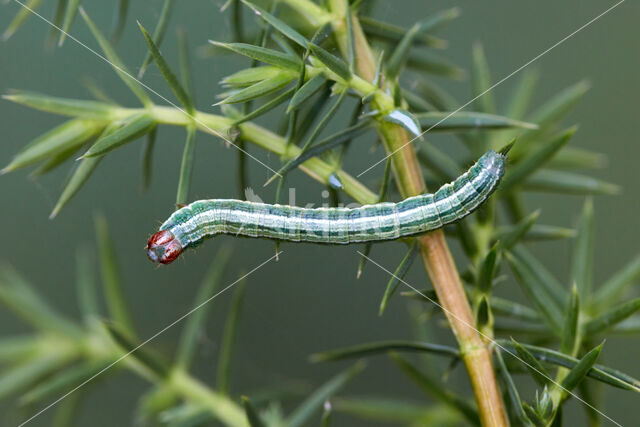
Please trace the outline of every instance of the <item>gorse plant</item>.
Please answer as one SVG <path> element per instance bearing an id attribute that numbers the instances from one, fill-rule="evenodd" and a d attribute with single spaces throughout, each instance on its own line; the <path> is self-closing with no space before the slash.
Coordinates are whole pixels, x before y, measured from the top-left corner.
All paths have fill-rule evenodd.
<path id="1" fill-rule="evenodd" d="M 602 154 L 567 146 L 577 127 L 564 127 L 562 120 L 589 88 L 584 81 L 568 88 L 533 110 L 530 105 L 537 74 L 526 71 L 503 109 L 493 100 L 491 74 L 481 45 L 473 46 L 472 110 L 458 111 L 461 104 L 432 81 L 431 75 L 459 78 L 464 72 L 431 52 L 447 46 L 435 31 L 459 15 L 456 8 L 426 17 L 407 30 L 369 16 L 372 2 L 282 0 L 260 5 L 247 1 L 230 0 L 231 41 L 211 41 L 203 51 L 215 56 L 230 53 L 249 58 L 248 66 L 224 78 L 218 103 L 222 114 L 211 114 L 195 108 L 185 34 L 180 34 L 178 68 L 160 52 L 173 2 L 166 0 L 154 32 L 137 23 L 148 50 L 139 75 L 154 61 L 178 102 L 156 105 L 145 86 L 130 73 L 113 46 L 126 22 L 128 1 L 120 2 L 119 16 L 110 42 L 76 1 L 59 1 L 55 22 L 67 33 L 78 10 L 114 69 L 141 103 L 140 107 L 125 107 L 95 91 L 97 100 L 73 100 L 20 91 L 4 96 L 8 100 L 72 118 L 31 142 L 3 169 L 3 173 L 38 164 L 35 175 L 42 175 L 75 158 L 80 157 L 51 215 L 56 216 L 82 187 L 105 156 L 121 146 L 145 137 L 142 166 L 143 185 L 150 185 L 154 143 L 160 125 L 185 127 L 186 133 L 175 201 L 178 206 L 189 201 L 197 130 L 214 135 L 239 150 L 238 181 L 240 199 L 248 186 L 246 145 L 253 144 L 279 155 L 283 163 L 267 182 L 278 181 L 277 201 L 288 173 L 298 168 L 328 188 L 336 205 L 343 193 L 362 205 L 415 196 L 459 176 L 469 164 L 490 149 L 497 151 L 513 142 L 504 180 L 476 214 L 443 229 L 403 240 L 409 248 L 387 284 L 379 308 L 381 316 L 397 288 L 422 315 L 415 316 L 420 330 L 430 328 L 435 315 L 444 314 L 459 346 L 455 348 L 422 340 L 366 343 L 314 355 L 311 360 L 321 362 L 386 354 L 397 368 L 438 403 L 417 407 L 396 400 L 334 397 L 335 393 L 364 367 L 360 361 L 310 394 L 293 413 L 284 417 L 278 405 L 252 397 L 239 400 L 229 393 L 230 356 L 244 288 L 237 289 L 223 337 L 215 389 L 187 373 L 205 317 L 205 302 L 213 295 L 228 252 L 221 253 L 201 288 L 172 364 L 158 355 L 136 334 L 123 296 L 104 219 L 97 220 L 101 265 L 109 322 L 100 322 L 87 259 L 79 259 L 79 293 L 85 319 L 83 326 L 56 314 L 12 269 L 4 268 L 0 299 L 39 330 L 34 336 L 6 339 L 0 350 L 0 359 L 10 366 L 0 381 L 0 396 L 22 391 L 21 403 L 28 407 L 74 390 L 116 364 L 148 379 L 155 386 L 140 402 L 141 421 L 193 426 L 215 419 L 228 425 L 275 426 L 318 422 L 324 401 L 323 425 L 330 425 L 332 411 L 414 425 L 463 423 L 478 425 L 561 425 L 563 404 L 572 397 L 580 400 L 593 426 L 603 421 L 600 383 L 639 393 L 640 380 L 600 363 L 604 335 L 638 333 L 640 299 L 628 299 L 628 290 L 640 277 L 640 257 L 636 257 L 603 285 L 593 286 L 594 219 L 592 196 L 617 193 L 619 187 L 582 174 L 603 164 Z M 526 207 L 526 192 L 588 195 L 576 230 L 538 223 L 539 211 Z M 530 240 L 573 239 L 572 277 L 560 282 L 526 247 Z M 375 134 L 389 156 L 362 172 L 381 175 L 379 191 L 372 191 L 342 168 L 343 160 L 364 149 L 362 134 Z M 454 392 L 443 379 L 403 355 L 406 351 L 451 359 L 451 369 L 462 360 L 469 375 L 475 402 Z M 433 132 L 451 132 L 467 148 L 467 157 L 454 158 L 423 138 Z M 527 305 L 493 295 L 493 288 L 509 270 L 531 304 Z M 419 254 L 434 289 L 402 289 L 407 270 Z M 81 390 L 59 403 L 60 425 L 68 425 Z M 538 386 L 535 396 L 524 396 L 512 374 L 529 374 Z M 459 241 L 463 250 L 459 273 L 448 248 L 445 234 Z M 253 122 L 270 112 L 279 111 L 283 122 L 269 130 Z M 334 133 L 328 130 L 340 114 L 350 117 L 347 125 Z M 4 35 L 11 35 L 28 15 L 23 8 Z M 371 243 L 362 248 L 359 276 L 370 259 Z M 244 25 L 244 7 L 256 15 L 251 33 Z"/>

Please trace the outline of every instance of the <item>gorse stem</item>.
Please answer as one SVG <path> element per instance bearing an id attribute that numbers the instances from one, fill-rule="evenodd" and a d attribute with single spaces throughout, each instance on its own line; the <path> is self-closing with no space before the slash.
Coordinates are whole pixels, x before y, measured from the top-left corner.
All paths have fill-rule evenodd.
<path id="1" fill-rule="evenodd" d="M 508 425 L 492 364 L 490 351 L 477 330 L 471 308 L 464 291 L 461 280 L 442 231 L 438 230 L 418 238 L 422 258 L 441 305 L 456 337 L 472 384 L 482 424 L 496 426 Z M 378 123 L 378 130 L 387 153 L 395 153 L 391 156 L 393 169 L 398 187 L 403 197 L 414 196 L 425 192 L 426 188 L 414 148 L 410 141 L 407 131 L 400 126 L 392 123 Z M 374 81 L 376 73 L 376 65 L 372 53 L 357 17 L 352 16 L 356 56 L 356 69 L 363 78 L 369 81 Z M 346 22 L 342 19 L 334 21 L 335 30 L 339 38 L 339 44 L 344 57 L 348 57 Z M 335 15 L 343 17 L 348 16 L 345 9 L 349 7 L 347 0 L 330 0 L 330 8 Z"/>

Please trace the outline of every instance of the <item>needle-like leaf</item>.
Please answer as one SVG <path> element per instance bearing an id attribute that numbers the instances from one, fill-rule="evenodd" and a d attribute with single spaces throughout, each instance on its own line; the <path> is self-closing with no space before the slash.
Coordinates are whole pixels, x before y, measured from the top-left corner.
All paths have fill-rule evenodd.
<path id="1" fill-rule="evenodd" d="M 284 71 L 273 77 L 254 84 L 248 87 L 233 93 L 218 103 L 219 104 L 229 104 L 246 102 L 272 93 L 282 88 L 295 79 L 296 73 L 288 72 Z"/>
<path id="2" fill-rule="evenodd" d="M 56 43 L 59 38 L 60 30 L 58 29 L 62 27 L 68 0 L 58 0 L 55 13 L 52 21 L 53 21 L 54 26 L 52 26 L 46 40 L 46 45 L 47 49 L 52 50 Z"/>
<path id="3" fill-rule="evenodd" d="M 537 339 L 542 339 L 551 335 L 552 335 L 549 327 L 542 322 L 532 323 L 517 321 L 501 318 L 503 319 L 497 319 L 494 323 L 494 330 L 496 334 L 513 336 L 514 335 L 525 336 Z"/>
<path id="4" fill-rule="evenodd" d="M 81 9 L 81 0 L 69 0 L 65 10 L 65 14 L 63 22 L 62 29 L 58 43 L 59 46 L 62 46 L 77 14 L 79 9 Z"/>
<path id="5" fill-rule="evenodd" d="M 58 404 L 52 422 L 51 427 L 66 427 L 75 424 L 77 418 L 80 411 L 80 404 L 83 399 L 83 394 L 79 393 L 68 396 L 68 397 Z"/>
<path id="6" fill-rule="evenodd" d="M 481 295 L 478 300 L 477 304 L 476 313 L 476 321 L 477 327 L 481 330 L 492 324 L 493 320 L 493 316 L 487 295 Z"/>
<path id="7" fill-rule="evenodd" d="M 589 83 L 584 80 L 572 86 L 559 92 L 552 98 L 535 111 L 529 117 L 529 121 L 538 124 L 541 129 L 550 128 L 552 124 L 556 123 L 570 111 L 584 95 L 590 87 Z"/>
<path id="8" fill-rule="evenodd" d="M 182 29 L 177 31 L 180 78 L 182 85 L 186 93 L 192 104 L 195 104 L 195 93 L 193 79 L 193 73 L 191 68 L 190 51 L 186 31 Z"/>
<path id="9" fill-rule="evenodd" d="M 345 14 L 346 27 L 347 47 L 347 62 L 349 66 L 349 70 L 353 73 L 356 68 L 356 53 L 355 46 L 356 42 L 355 39 L 353 16 L 352 8 L 347 6 Z M 318 44 L 317 40 L 313 40 L 314 44 Z"/>
<path id="10" fill-rule="evenodd" d="M 157 66 L 165 80 L 173 92 L 185 109 L 190 115 L 194 115 L 194 108 L 192 100 L 180 83 L 178 79 L 171 69 L 161 53 L 158 47 L 141 23 L 137 22 L 138 26 L 140 29 L 146 42 L 150 52 Z"/>
<path id="11" fill-rule="evenodd" d="M 76 277 L 78 297 L 78 303 L 85 320 L 99 317 L 99 311 L 97 298 L 94 272 L 91 266 L 87 248 L 76 251 Z"/>
<path id="12" fill-rule="evenodd" d="M 143 105 L 148 106 L 153 104 L 141 85 L 128 70 L 109 42 L 84 10 L 80 6 L 80 12 L 87 25 L 100 45 L 106 57 L 116 72 L 135 95 L 136 95 Z M 70 0 L 66 15 L 69 15 L 74 3 L 79 3 L 80 0 Z M 75 5 L 77 11 L 78 4 Z M 67 22 L 65 18 L 65 23 Z"/>
<path id="13" fill-rule="evenodd" d="M 312 96 L 319 90 L 323 87 L 327 79 L 323 74 L 317 74 L 306 82 L 299 90 L 297 90 L 291 99 L 287 108 L 288 113 L 296 109 L 304 102 Z"/>
<path id="14" fill-rule="evenodd" d="M 629 318 L 615 326 L 611 333 L 622 334 L 636 334 L 640 333 L 640 316 L 635 316 Z"/>
<path id="15" fill-rule="evenodd" d="M 404 28 L 366 16 L 359 16 L 360 23 L 366 35 L 375 39 L 391 42 L 395 44 L 400 42 L 408 31 Z M 423 46 L 440 49 L 445 48 L 449 44 L 445 41 L 432 35 L 423 32 L 417 34 L 412 40 L 414 46 Z"/>
<path id="16" fill-rule="evenodd" d="M 579 295 L 586 301 L 592 290 L 592 280 L 595 238 L 594 235 L 595 232 L 593 202 L 589 197 L 585 202 L 579 223 L 577 227 L 577 235 L 574 241 L 572 267 L 572 282 L 577 285 Z"/>
<path id="17" fill-rule="evenodd" d="M 550 383 L 550 375 L 541 363 L 523 346 L 511 338 L 514 348 L 524 365 L 531 375 L 534 380 L 542 387 Z"/>
<path id="18" fill-rule="evenodd" d="M 4 364 L 14 363 L 22 360 L 26 360 L 36 354 L 41 347 L 42 339 L 40 335 L 26 335 L 24 336 L 18 336 L 4 337 L 0 338 L 0 361 Z"/>
<path id="19" fill-rule="evenodd" d="M 309 43 L 309 49 L 317 59 L 340 78 L 348 83 L 352 77 L 352 73 L 350 70 L 348 65 L 341 59 L 335 56 L 316 44 Z"/>
<path id="20" fill-rule="evenodd" d="M 447 405 L 453 409 L 460 412 L 469 423 L 473 425 L 480 425 L 477 411 L 469 402 L 451 391 L 446 389 L 442 383 L 430 377 L 396 353 L 391 352 L 389 356 L 400 370 L 416 384 L 422 391 Z"/>
<path id="21" fill-rule="evenodd" d="M 519 162 L 510 168 L 503 180 L 500 186 L 500 191 L 508 191 L 515 186 L 524 182 L 526 178 L 546 163 L 561 148 L 568 143 L 577 129 L 573 127 L 538 145 L 537 149 L 534 150 Z"/>
<path id="22" fill-rule="evenodd" d="M 113 44 L 117 44 L 121 37 L 126 25 L 126 21 L 128 13 L 129 7 L 129 0 L 119 0 L 116 16 L 110 38 Z"/>
<path id="23" fill-rule="evenodd" d="M 491 87 L 491 81 L 490 72 L 487 60 L 485 56 L 483 45 L 476 43 L 473 47 L 472 54 L 473 60 L 472 73 L 473 97 L 479 97 L 475 102 L 478 110 L 485 113 L 495 113 L 495 101 L 493 97 L 493 93 L 488 89 Z"/>
<path id="24" fill-rule="evenodd" d="M 372 397 L 341 397 L 332 399 L 332 405 L 335 411 L 345 413 L 361 419 L 369 420 L 373 423 L 389 422 L 398 425 L 446 426 L 453 426 L 462 424 L 463 420 L 457 411 L 453 411 L 442 405 L 428 405 L 421 403 L 414 403 L 406 399 L 392 399 Z"/>
<path id="25" fill-rule="evenodd" d="M 328 83 L 316 98 L 313 103 L 306 108 L 302 107 L 301 110 L 304 109 L 296 132 L 297 137 L 301 139 L 308 133 L 312 126 L 316 121 L 321 120 L 324 116 L 322 113 L 332 95 L 332 90 Z"/>
<path id="26" fill-rule="evenodd" d="M 404 65 L 409 55 L 410 49 L 413 44 L 415 39 L 421 34 L 433 28 L 434 26 L 457 17 L 459 13 L 459 9 L 450 9 L 427 17 L 413 25 L 409 30 L 405 32 L 403 37 L 394 47 L 393 53 L 386 65 L 386 76 L 389 80 L 393 80 L 398 76 L 401 69 Z"/>
<path id="27" fill-rule="evenodd" d="M 207 408 L 199 404 L 190 403 L 186 403 L 181 405 L 177 405 L 162 412 L 162 423 L 168 427 L 198 426 L 208 424 L 214 421 L 214 418 Z M 226 425 L 246 425 L 246 421 L 243 412 L 233 413 L 234 421 L 238 424 L 230 424 L 228 420 Z"/>
<path id="28" fill-rule="evenodd" d="M 445 356 L 457 358 L 460 354 L 456 348 L 438 344 L 420 342 L 404 341 L 382 341 L 378 342 L 362 344 L 342 349 L 313 354 L 309 359 L 313 362 L 323 362 L 340 360 L 354 358 L 358 358 L 371 355 L 382 354 L 392 351 L 425 352 Z"/>
<path id="29" fill-rule="evenodd" d="M 196 127 L 192 125 L 193 126 L 187 126 L 187 135 L 183 152 L 180 170 L 178 188 L 176 198 L 176 205 L 186 204 L 189 199 L 189 191 L 195 154 L 195 141 Z"/>
<path id="30" fill-rule="evenodd" d="M 435 106 L 419 95 L 411 90 L 400 88 L 400 94 L 402 98 L 406 101 L 409 106 L 409 109 L 417 114 L 438 110 Z"/>
<path id="31" fill-rule="evenodd" d="M 285 165 L 286 169 L 280 172 L 281 173 L 289 171 L 297 167 L 311 158 L 318 156 L 340 145 L 347 143 L 356 137 L 362 134 L 370 129 L 371 122 L 364 120 L 357 124 L 336 133 L 325 138 L 313 146 Z M 273 178 L 272 178 L 264 185 L 267 185 Z"/>
<path id="32" fill-rule="evenodd" d="M 105 126 L 101 123 L 87 120 L 77 119 L 73 119 L 47 132 L 26 145 L 13 159 L 0 173 L 2 174 L 31 165 L 74 148 L 78 148 L 98 133 Z"/>
<path id="33" fill-rule="evenodd" d="M 500 241 L 500 245 L 503 250 L 509 250 L 514 246 L 527 234 L 539 217 L 540 211 L 535 211 L 523 219 L 510 229 L 510 233 L 502 235 Z"/>
<path id="34" fill-rule="evenodd" d="M 459 108 L 460 103 L 450 94 L 445 90 L 426 79 L 421 79 L 416 82 L 414 90 L 425 100 L 437 108 L 437 110 L 446 111 L 453 111 Z"/>
<path id="35" fill-rule="evenodd" d="M 242 0 L 243 3 L 249 7 L 261 18 L 267 22 L 286 37 L 293 41 L 300 46 L 304 48 L 308 48 L 308 40 L 284 22 L 270 13 L 246 0 Z"/>
<path id="36" fill-rule="evenodd" d="M 152 173 L 153 153 L 157 134 L 157 128 L 155 127 L 147 134 L 147 138 L 144 142 L 142 151 L 141 155 L 142 185 L 142 190 L 147 190 L 151 184 Z"/>
<path id="37" fill-rule="evenodd" d="M 142 112 L 133 115 L 123 120 L 122 125 L 114 131 L 100 137 L 87 151 L 82 157 L 83 159 L 101 156 L 125 144 L 133 141 L 150 132 L 156 125 L 155 119 L 150 113 Z"/>
<path id="38" fill-rule="evenodd" d="M 370 253 L 372 247 L 372 243 L 366 243 L 362 251 L 362 255 L 359 260 L 356 274 L 356 278 L 359 279 L 361 276 L 368 261 L 368 257 Z"/>
<path id="39" fill-rule="evenodd" d="M 228 247 L 223 247 L 218 253 L 215 260 L 201 284 L 193 305 L 195 307 L 199 307 L 187 320 L 181 336 L 179 344 L 176 353 L 176 365 L 184 368 L 188 368 L 193 359 L 198 342 L 198 338 L 203 328 L 209 306 L 204 303 L 211 298 L 218 287 L 231 253 Z"/>
<path id="40" fill-rule="evenodd" d="M 223 394 L 229 394 L 229 387 L 231 371 L 233 350 L 236 333 L 236 329 L 239 321 L 244 297 L 245 281 L 242 281 L 237 285 L 225 324 L 225 327 L 218 357 L 216 386 L 218 391 Z"/>
<path id="41" fill-rule="evenodd" d="M 247 87 L 259 82 L 277 76 L 281 71 L 281 67 L 267 65 L 265 66 L 256 66 L 238 71 L 224 78 L 221 82 L 223 86 L 235 88 L 240 88 Z"/>
<path id="42" fill-rule="evenodd" d="M 94 171 L 102 159 L 102 157 L 95 157 L 80 160 L 74 170 L 49 217 L 51 219 L 55 218 L 66 204 L 72 199 L 86 182 Z"/>
<path id="43" fill-rule="evenodd" d="M 576 234 L 576 230 L 569 228 L 540 224 L 533 224 L 526 233 L 520 238 L 524 241 L 537 241 L 550 240 L 574 238 Z M 515 226 L 511 226 L 499 227 L 495 230 L 494 237 L 497 240 L 502 240 L 516 231 L 517 225 Z"/>
<path id="44" fill-rule="evenodd" d="M 640 281 L 640 253 L 624 267 L 616 273 L 604 283 L 596 293 L 593 299 L 598 305 L 607 306 L 618 298 L 628 287 L 636 282 Z"/>
<path id="45" fill-rule="evenodd" d="M 288 69 L 294 71 L 299 71 L 301 62 L 299 58 L 290 54 L 283 53 L 279 51 L 249 44 L 239 43 L 224 43 L 210 40 L 209 42 L 213 45 L 225 48 L 258 61 L 282 68 Z"/>
<path id="46" fill-rule="evenodd" d="M 552 282 L 546 281 L 551 277 L 549 273 L 522 249 L 516 248 L 516 250 L 506 253 L 506 258 L 510 265 L 518 282 L 528 298 L 544 316 L 545 320 L 554 331 L 560 331 L 562 324 L 562 316 L 559 305 L 563 300 L 559 299 L 558 290 L 553 293 L 551 290 L 557 282 L 554 278 Z"/>
<path id="47" fill-rule="evenodd" d="M 8 265 L 0 265 L 0 302 L 17 314 L 17 315 L 35 328 L 44 331 L 52 331 L 64 335 L 76 337 L 82 333 L 76 325 L 58 313 L 37 294 L 29 283 L 12 268 Z"/>
<path id="48" fill-rule="evenodd" d="M 492 295 L 491 298 L 491 306 L 494 314 L 514 318 L 525 321 L 530 321 L 539 323 L 541 319 L 539 314 L 534 310 L 524 305 L 502 298 Z"/>
<path id="49" fill-rule="evenodd" d="M 136 412 L 135 422 L 139 422 L 143 425 L 157 419 L 159 414 L 163 413 L 176 405 L 178 401 L 177 392 L 168 385 L 163 384 L 161 385 L 157 385 L 144 394 L 138 401 Z"/>
<path id="50" fill-rule="evenodd" d="M 409 249 L 394 272 L 387 284 L 384 294 L 379 307 L 378 315 L 381 316 L 384 312 L 390 298 L 395 292 L 411 266 L 418 252 L 418 248 L 415 240 L 410 244 Z"/>
<path id="51" fill-rule="evenodd" d="M 115 344 L 121 348 L 128 356 L 140 363 L 140 365 L 148 371 L 148 373 L 161 379 L 167 378 L 170 372 L 168 364 L 156 353 L 146 346 L 141 346 L 128 334 L 113 324 L 104 323 L 104 328 Z"/>
<path id="52" fill-rule="evenodd" d="M 624 373 L 605 366 L 596 364 L 586 373 L 589 377 L 621 389 L 630 390 L 640 393 L 640 380 L 634 378 Z M 534 356 L 537 360 L 572 369 L 577 366 L 580 360 L 557 351 L 537 346 L 526 344 L 520 344 L 525 348 Z M 501 339 L 496 341 L 503 347 L 513 350 L 514 347 L 511 341 Z"/>
<path id="53" fill-rule="evenodd" d="M 53 376 L 37 384 L 21 397 L 20 402 L 23 405 L 30 405 L 46 399 L 57 397 L 72 389 L 95 375 L 112 363 L 110 359 L 105 361 L 94 361 L 86 362 L 76 366 L 73 366 L 61 372 L 56 372 Z"/>
<path id="54" fill-rule="evenodd" d="M 242 396 L 242 401 L 247 417 L 250 427 L 267 427 L 260 417 L 258 413 L 247 396 Z"/>
<path id="55" fill-rule="evenodd" d="M 481 262 L 480 265 L 476 281 L 477 290 L 481 293 L 486 294 L 490 294 L 493 285 L 493 281 L 498 260 L 498 246 L 496 243 L 489 251 Z"/>
<path id="56" fill-rule="evenodd" d="M 590 336 L 606 331 L 626 319 L 640 310 L 640 298 L 637 298 L 630 301 L 626 302 L 614 307 L 595 318 L 590 320 L 584 325 L 585 333 Z"/>
<path id="57" fill-rule="evenodd" d="M 271 100 L 265 103 L 259 107 L 243 116 L 238 118 L 233 121 L 233 126 L 236 126 L 240 124 L 261 116 L 272 110 L 291 98 L 292 94 L 295 92 L 295 88 L 290 88 Z"/>
<path id="58" fill-rule="evenodd" d="M 505 364 L 500 351 L 496 351 L 495 355 L 500 369 L 499 372 L 506 386 L 507 392 L 513 409 L 519 421 L 524 425 L 530 425 L 531 423 L 524 410 L 519 394 L 518 390 Z"/>
<path id="59" fill-rule="evenodd" d="M 334 116 L 337 111 L 344 100 L 347 92 L 343 91 L 338 96 L 335 102 L 323 116 L 301 148 L 301 152 L 297 157 L 290 160 L 283 165 L 276 174 L 275 174 L 265 182 L 264 187 L 272 182 L 276 177 L 285 175 L 290 171 L 308 159 L 320 153 L 309 149 L 312 145 Z M 344 135 L 333 135 L 318 144 L 319 147 L 324 148 L 323 152 L 327 150 L 326 145 L 337 140 L 345 142 L 351 138 L 344 138 Z"/>
<path id="60" fill-rule="evenodd" d="M 525 69 L 518 83 L 505 110 L 505 115 L 515 119 L 520 119 L 524 117 L 530 105 L 538 79 L 538 74 L 535 70 Z"/>
<path id="61" fill-rule="evenodd" d="M 54 353 L 49 355 L 44 355 L 37 358 L 25 361 L 1 373 L 0 374 L 0 398 L 5 398 L 28 387 L 41 378 L 52 374 L 63 365 L 69 361 L 70 357 L 67 355 L 62 355 Z"/>
<path id="62" fill-rule="evenodd" d="M 100 267 L 104 294 L 111 317 L 118 324 L 120 328 L 131 336 L 135 336 L 134 330 L 129 307 L 122 292 L 122 286 L 120 273 L 117 264 L 116 250 L 115 250 L 108 225 L 103 215 L 97 214 L 94 219 L 95 225 L 97 242 L 99 251 Z"/>
<path id="63" fill-rule="evenodd" d="M 164 38 L 171 14 L 173 4 L 175 0 L 165 0 L 158 21 L 154 30 L 153 37 L 153 41 L 156 46 L 160 46 Z M 141 79 L 145 72 L 152 59 L 151 52 L 148 52 L 145 57 L 141 66 L 138 73 L 138 78 Z"/>
<path id="64" fill-rule="evenodd" d="M 561 340 L 560 351 L 569 355 L 575 356 L 579 348 L 580 343 L 579 320 L 580 309 L 578 289 L 574 283 L 565 311 L 565 316 L 562 339 Z"/>
<path id="65" fill-rule="evenodd" d="M 66 150 L 55 155 L 46 161 L 29 175 L 33 178 L 37 178 L 54 170 L 78 153 L 84 146 L 83 144 L 82 146 L 78 147 L 73 146 Z"/>
<path id="66" fill-rule="evenodd" d="M 39 8 L 42 3 L 42 0 L 27 0 L 25 5 L 27 6 L 20 8 L 17 14 L 3 33 L 0 40 L 7 41 L 32 15 L 31 10 L 35 11 Z"/>
<path id="67" fill-rule="evenodd" d="M 3 96 L 3 98 L 38 110 L 62 115 L 71 116 L 76 118 L 102 120 L 106 121 L 112 119 L 114 108 L 113 106 L 102 102 L 60 98 L 28 91 L 17 91 Z"/>
<path id="68" fill-rule="evenodd" d="M 622 191 L 619 186 L 588 176 L 569 172 L 549 170 L 544 169 L 536 172 L 527 179 L 523 185 L 523 189 L 527 191 L 547 192 L 564 194 L 587 195 L 613 195 L 618 194 Z"/>
<path id="69" fill-rule="evenodd" d="M 595 364 L 598 357 L 604 344 L 604 342 L 599 345 L 590 351 L 571 369 L 569 373 L 562 382 L 563 391 L 572 391 L 587 375 L 587 374 Z"/>
<path id="70" fill-rule="evenodd" d="M 68 149 L 53 156 L 49 159 L 44 162 L 35 170 L 30 174 L 30 177 L 37 178 L 52 171 L 56 169 L 61 165 L 76 155 L 79 151 L 83 149 L 84 145 L 79 146 L 81 147 L 71 147 Z"/>
<path id="71" fill-rule="evenodd" d="M 437 76 L 445 77 L 458 80 L 464 78 L 466 74 L 464 70 L 456 65 L 442 58 L 432 54 L 417 53 L 410 56 L 407 60 L 407 67 L 408 67 L 417 71 Z M 455 109 L 458 105 L 453 105 L 452 108 L 443 108 L 443 110 Z"/>
<path id="72" fill-rule="evenodd" d="M 233 35 L 233 39 L 240 42 L 244 40 L 244 24 L 242 5 L 240 1 L 236 0 L 228 0 L 223 7 L 222 10 L 226 9 L 231 4 L 230 13 L 231 31 Z"/>
<path id="73" fill-rule="evenodd" d="M 591 169 L 602 168 L 606 163 L 606 155 L 577 147 L 565 146 L 548 162 L 548 167 L 555 169 L 568 169 L 572 170 L 583 169 Z"/>
<path id="74" fill-rule="evenodd" d="M 451 131 L 456 132 L 480 129 L 506 129 L 510 128 L 537 129 L 537 125 L 530 123 L 521 121 L 498 115 L 478 112 L 470 112 L 462 111 L 453 113 L 444 111 L 432 111 L 428 112 L 414 115 L 423 128 L 429 128 L 430 132 L 435 131 Z"/>

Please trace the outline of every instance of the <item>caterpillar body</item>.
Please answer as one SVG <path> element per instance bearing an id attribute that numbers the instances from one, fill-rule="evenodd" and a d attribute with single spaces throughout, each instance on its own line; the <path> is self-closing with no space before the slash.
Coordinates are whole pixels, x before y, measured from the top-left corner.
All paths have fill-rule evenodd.
<path id="1" fill-rule="evenodd" d="M 397 203 L 381 203 L 352 208 L 306 208 L 258 203 L 246 201 L 224 199 L 202 200 L 196 201 L 176 211 L 161 225 L 160 230 L 150 238 L 146 247 L 148 257 L 151 261 L 166 264 L 171 263 L 187 248 L 201 242 L 204 238 L 222 234 L 228 234 L 300 242 L 311 242 L 335 244 L 389 240 L 423 233 L 440 228 L 464 217 L 472 212 L 490 196 L 499 183 L 504 173 L 506 158 L 506 149 L 498 153 L 491 151 L 487 152 L 466 172 L 451 183 L 444 185 L 432 194 L 425 194 L 408 198 Z"/>

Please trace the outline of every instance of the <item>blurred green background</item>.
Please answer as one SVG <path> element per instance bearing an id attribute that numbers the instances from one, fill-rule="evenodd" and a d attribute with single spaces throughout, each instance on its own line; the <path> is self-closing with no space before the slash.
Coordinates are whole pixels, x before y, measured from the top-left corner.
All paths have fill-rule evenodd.
<path id="1" fill-rule="evenodd" d="M 272 256 L 275 246 L 271 242 L 223 237 L 209 242 L 169 267 L 156 268 L 148 262 L 142 249 L 148 237 L 172 210 L 184 137 L 182 129 L 160 128 L 151 190 L 140 192 L 140 143 L 135 143 L 116 151 L 103 162 L 84 188 L 53 222 L 47 219 L 67 175 L 68 166 L 34 182 L 24 170 L 0 177 L 0 259 L 24 274 L 59 310 L 77 317 L 74 282 L 76 248 L 94 251 L 93 212 L 104 212 L 112 229 L 129 300 L 141 337 L 150 336 L 189 310 L 198 284 L 222 244 L 234 246 L 234 255 L 222 285 L 227 284 Z M 388 276 L 371 264 L 358 282 L 355 277 L 359 248 L 283 244 L 280 262 L 269 264 L 250 276 L 233 365 L 232 390 L 237 396 L 290 380 L 315 387 L 340 370 L 347 364 L 309 364 L 306 357 L 313 352 L 362 342 L 411 337 L 413 332 L 403 298 L 394 298 L 383 318 L 376 313 Z M 638 119 L 640 53 L 638 49 L 640 4 L 629 0 L 531 65 L 542 73 L 535 99 L 539 102 L 584 77 L 594 86 L 565 123 L 581 124 L 572 145 L 607 153 L 609 164 L 595 175 L 624 187 L 621 196 L 596 198 L 597 244 L 596 285 L 638 252 L 640 200 L 638 189 L 640 145 L 634 129 Z M 463 14 L 441 32 L 451 47 L 440 55 L 468 70 L 472 43 L 482 41 L 496 82 L 615 3 L 598 1 L 428 2 L 408 1 L 379 1 L 374 14 L 406 27 L 430 12 L 461 5 Z M 125 105 L 136 105 L 132 96 L 107 64 L 71 40 L 51 52 L 43 48 L 49 25 L 34 17 L 10 41 L 0 44 L 0 91 L 16 88 L 72 98 L 90 98 L 81 81 L 90 76 L 112 97 Z M 162 51 L 175 64 L 177 60 L 175 30 L 180 27 L 187 31 L 193 54 L 198 109 L 212 112 L 220 78 L 246 63 L 237 57 L 202 58 L 195 54 L 210 39 L 226 40 L 230 28 L 220 10 L 223 1 L 178 1 Z M 148 384 L 123 372 L 89 388 L 79 425 L 130 425 L 137 397 Z M 199 134 L 191 198 L 236 197 L 236 152 L 211 136 Z M 61 122 L 61 118 L 0 101 L 1 142 L 0 165 L 5 165 L 26 142 Z M 342 394 L 378 395 L 420 401 L 423 395 L 383 358 L 373 360 Z M 146 52 L 146 46 L 134 22 L 137 18 L 149 29 L 156 25 L 162 0 L 133 1 L 126 30 L 117 50 L 135 72 Z M 214 358 L 231 296 L 230 292 L 214 299 L 197 366 L 197 376 L 211 381 L 215 370 Z M 530 196 L 529 207 L 540 206 L 543 223 L 570 226 L 575 223 L 582 201 L 581 197 Z M 609 339 L 603 353 L 606 363 L 638 377 L 638 338 Z M 605 413 L 624 425 L 637 424 L 637 395 L 606 387 Z M 559 278 L 567 278 L 571 242 L 534 244 L 534 250 Z M 297 204 L 323 203 L 322 188 L 301 172 L 293 173 L 287 184 L 296 189 Z M 110 28 L 116 2 L 84 1 L 85 8 L 103 30 Z M 399 242 L 374 246 L 371 257 L 392 270 L 404 252 Z M 381 150 L 370 151 L 363 141 L 347 163 L 348 171 L 358 172 L 383 156 Z M 272 201 L 275 187 L 261 188 L 270 171 L 249 160 L 251 187 L 266 201 Z M 174 99 L 156 68 L 152 64 L 142 81 L 169 98 Z M 468 79 L 457 81 L 437 80 L 464 103 L 471 94 Z M 0 337 L 28 330 L 0 308 Z M 170 353 L 181 329 L 178 325 L 156 339 L 153 345 Z M 429 286 L 422 266 L 416 262 L 406 279 L 419 289 Z M 71 33 L 92 48 L 98 46 L 79 18 Z M 0 28 L 5 28 L 20 6 L 12 1 L 0 8 Z M 278 157 L 251 146 L 248 151 L 275 169 L 279 165 Z M 494 94 L 500 106 L 518 77 L 496 87 Z M 462 390 L 468 387 L 463 368 L 457 368 L 451 380 Z M 7 404 L 0 405 L 0 424 L 15 422 Z M 502 283 L 500 293 L 520 295 L 513 281 Z M 335 425 L 371 425 L 338 415 Z M 452 342 L 447 330 L 434 332 L 434 341 Z M 372 189 L 382 170 L 362 176 Z M 44 2 L 43 16 L 52 17 L 55 2 Z M 449 151 L 450 140 L 426 136 Z M 31 425 L 49 425 L 47 413 Z M 574 411 L 580 425 L 583 411 Z"/>

